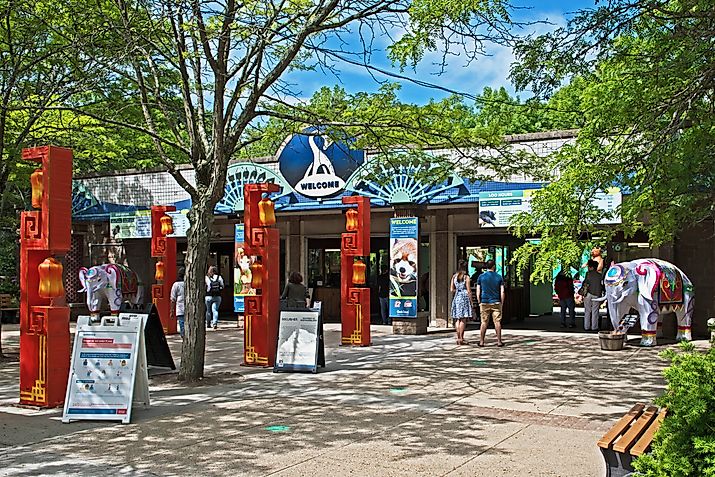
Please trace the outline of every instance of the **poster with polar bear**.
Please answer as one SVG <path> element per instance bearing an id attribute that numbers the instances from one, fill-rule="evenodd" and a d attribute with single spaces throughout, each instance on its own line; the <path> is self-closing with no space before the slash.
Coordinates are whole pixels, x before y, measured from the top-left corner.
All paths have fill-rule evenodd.
<path id="1" fill-rule="evenodd" d="M 391 218 L 390 223 L 390 276 L 389 315 L 393 318 L 417 318 L 418 277 L 418 217 L 404 217 L 402 218 Z"/>

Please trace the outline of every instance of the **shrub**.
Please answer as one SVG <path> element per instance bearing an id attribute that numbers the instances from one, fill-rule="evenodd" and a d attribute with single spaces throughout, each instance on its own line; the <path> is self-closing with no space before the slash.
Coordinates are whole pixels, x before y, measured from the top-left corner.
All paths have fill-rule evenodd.
<path id="1" fill-rule="evenodd" d="M 697 351 L 691 343 L 682 343 L 681 348 L 682 352 L 668 350 L 662 353 L 662 357 L 669 360 L 672 364 L 663 372 L 668 383 L 666 393 L 656 400 L 657 405 L 666 407 L 668 411 L 665 419 L 655 437 L 652 446 L 652 452 L 637 459 L 634 464 L 635 469 L 646 476 L 681 477 L 715 477 L 715 347 L 704 353 Z"/>

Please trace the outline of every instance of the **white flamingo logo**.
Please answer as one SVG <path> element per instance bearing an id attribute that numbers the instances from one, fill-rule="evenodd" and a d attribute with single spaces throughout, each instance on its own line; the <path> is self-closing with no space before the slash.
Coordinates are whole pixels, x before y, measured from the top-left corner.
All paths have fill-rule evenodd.
<path id="1" fill-rule="evenodd" d="M 315 141 L 315 136 L 309 136 L 308 140 L 313 157 L 313 161 L 305 173 L 303 180 L 305 180 L 315 175 L 326 175 L 335 176 L 334 167 L 325 153 L 324 150 L 318 147 Z M 327 149 L 328 144 L 328 140 L 324 138 Z"/>
<path id="2" fill-rule="evenodd" d="M 302 194 L 307 196 L 316 198 L 329 196 L 338 192 L 344 188 L 345 184 L 344 180 L 335 173 L 334 167 L 330 159 L 325 152 L 330 143 L 329 138 L 323 138 L 325 146 L 321 148 L 317 145 L 315 136 L 312 135 L 308 137 L 308 141 L 313 158 L 312 162 L 306 171 L 303 178 L 296 185 L 296 190 Z"/>

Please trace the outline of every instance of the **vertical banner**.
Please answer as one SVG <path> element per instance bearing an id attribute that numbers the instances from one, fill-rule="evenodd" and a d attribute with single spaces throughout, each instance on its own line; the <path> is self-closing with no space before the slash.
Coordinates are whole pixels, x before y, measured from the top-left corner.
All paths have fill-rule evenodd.
<path id="1" fill-rule="evenodd" d="M 255 257 L 246 255 L 245 250 L 244 224 L 235 224 L 235 245 L 234 268 L 234 312 L 244 314 L 244 297 L 248 295 L 255 295 L 255 289 L 251 288 L 252 273 L 249 266 L 255 261 Z"/>
<path id="2" fill-rule="evenodd" d="M 417 314 L 418 278 L 418 217 L 406 217 L 404 218 L 391 218 L 390 223 L 390 278 L 389 315 L 393 318 L 416 318 Z"/>

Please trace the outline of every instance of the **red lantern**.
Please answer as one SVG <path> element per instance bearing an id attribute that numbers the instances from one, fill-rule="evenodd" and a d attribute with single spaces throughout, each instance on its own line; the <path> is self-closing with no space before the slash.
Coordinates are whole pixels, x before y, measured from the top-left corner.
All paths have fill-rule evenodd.
<path id="1" fill-rule="evenodd" d="M 161 234 L 165 236 L 173 234 L 174 230 L 173 229 L 173 221 L 171 217 L 167 215 L 165 215 L 160 218 L 161 230 Z"/>
<path id="2" fill-rule="evenodd" d="M 163 261 L 159 260 L 156 264 L 155 269 L 155 280 L 157 281 L 161 281 L 164 279 L 165 273 L 165 265 Z"/>
<path id="3" fill-rule="evenodd" d="M 366 282 L 366 264 L 362 260 L 358 259 L 353 263 L 353 268 L 352 281 L 354 285 L 364 285 Z"/>
<path id="4" fill-rule="evenodd" d="M 63 265 L 53 257 L 49 257 L 42 262 L 38 267 L 39 277 L 40 277 L 39 286 L 39 296 L 43 298 L 55 298 L 64 296 L 65 292 L 63 284 Z"/>
<path id="5" fill-rule="evenodd" d="M 251 288 L 256 289 L 262 289 L 263 273 L 263 264 L 257 261 L 250 265 L 251 277 Z"/>
<path id="6" fill-rule="evenodd" d="M 353 232 L 358 230 L 359 223 L 358 220 L 358 212 L 355 208 L 351 208 L 346 211 L 346 230 L 349 232 Z"/>
<path id="7" fill-rule="evenodd" d="M 33 208 L 40 209 L 42 206 L 42 200 L 44 188 L 43 179 L 43 173 L 42 169 L 37 169 L 31 174 L 30 179 L 32 190 L 31 203 Z"/>
<path id="8" fill-rule="evenodd" d="M 274 210 L 274 203 L 268 198 L 264 198 L 259 201 L 258 205 L 259 215 L 259 225 L 264 226 L 273 226 L 276 222 Z"/>

